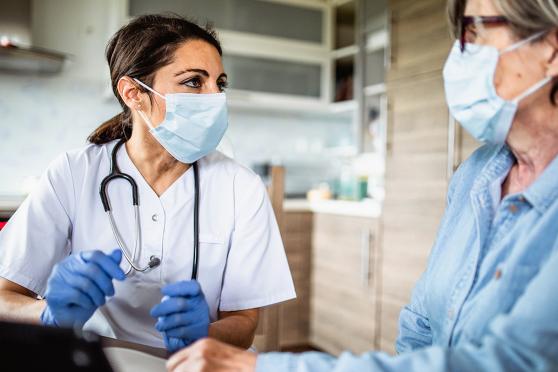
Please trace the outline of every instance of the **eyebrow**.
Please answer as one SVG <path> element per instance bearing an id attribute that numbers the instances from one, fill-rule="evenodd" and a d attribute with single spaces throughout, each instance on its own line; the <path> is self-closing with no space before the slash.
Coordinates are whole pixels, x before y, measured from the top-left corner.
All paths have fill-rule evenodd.
<path id="1" fill-rule="evenodd" d="M 209 77 L 209 73 L 205 70 L 201 69 L 188 69 L 177 72 L 174 76 L 176 77 L 185 73 L 190 72 L 195 72 L 200 74 L 206 77 Z M 218 78 L 219 79 L 223 77 L 227 79 L 228 77 L 226 73 L 221 73 Z"/>

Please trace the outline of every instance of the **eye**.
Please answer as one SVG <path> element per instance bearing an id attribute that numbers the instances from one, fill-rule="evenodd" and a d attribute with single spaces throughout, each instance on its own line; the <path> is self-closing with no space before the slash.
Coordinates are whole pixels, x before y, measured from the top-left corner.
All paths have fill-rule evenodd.
<path id="1" fill-rule="evenodd" d="M 202 84 L 201 79 L 198 77 L 193 77 L 182 82 L 181 84 L 186 86 L 187 87 L 196 89 L 201 88 Z"/>
<path id="2" fill-rule="evenodd" d="M 216 84 L 218 85 L 219 89 L 221 92 L 225 91 L 228 87 L 229 85 L 227 81 L 220 81 Z"/>

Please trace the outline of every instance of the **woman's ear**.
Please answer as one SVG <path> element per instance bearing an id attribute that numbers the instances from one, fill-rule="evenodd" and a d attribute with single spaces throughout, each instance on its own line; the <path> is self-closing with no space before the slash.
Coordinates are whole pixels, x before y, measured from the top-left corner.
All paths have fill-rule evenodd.
<path id="1" fill-rule="evenodd" d="M 127 106 L 132 110 L 142 109 L 143 99 L 141 95 L 142 92 L 139 89 L 136 83 L 129 77 L 125 76 L 120 79 L 117 84 L 117 89 L 122 99 Z"/>
<path id="2" fill-rule="evenodd" d="M 546 77 L 558 77 L 558 29 L 554 29 L 547 37 L 546 40 L 548 44 L 551 49 L 549 54 L 551 54 L 546 63 Z"/>

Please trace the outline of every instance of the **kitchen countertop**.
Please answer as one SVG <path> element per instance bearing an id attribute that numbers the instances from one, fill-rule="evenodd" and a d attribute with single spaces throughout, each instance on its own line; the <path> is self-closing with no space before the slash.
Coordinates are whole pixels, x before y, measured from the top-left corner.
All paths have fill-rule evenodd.
<path id="1" fill-rule="evenodd" d="M 334 214 L 358 217 L 375 218 L 379 218 L 381 214 L 381 204 L 374 200 L 353 201 L 331 200 L 309 201 L 305 199 L 286 199 L 284 203 L 284 210 L 287 212 L 308 212 Z M 9 215 L 16 210 L 26 197 L 25 195 L 0 195 L 0 215 Z"/>
<path id="2" fill-rule="evenodd" d="M 0 214 L 4 215 L 13 213 L 19 206 L 23 202 L 27 195 L 0 195 Z"/>
<path id="3" fill-rule="evenodd" d="M 332 214 L 351 216 L 356 217 L 375 218 L 379 218 L 381 214 L 381 204 L 375 200 L 367 199 L 360 201 L 327 200 L 311 201 L 304 199 L 286 199 L 284 202 L 284 208 L 285 212 L 308 212 Z"/>

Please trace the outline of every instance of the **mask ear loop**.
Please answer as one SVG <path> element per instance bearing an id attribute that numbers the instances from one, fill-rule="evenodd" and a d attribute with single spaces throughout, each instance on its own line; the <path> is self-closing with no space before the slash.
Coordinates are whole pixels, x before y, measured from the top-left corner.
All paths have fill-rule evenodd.
<path id="1" fill-rule="evenodd" d="M 511 101 L 517 105 L 519 102 L 537 91 L 552 80 L 552 77 L 546 77 L 529 88 Z M 546 31 L 543 31 L 536 33 L 527 38 L 516 43 L 504 49 L 500 53 L 500 55 L 516 50 L 529 43 L 537 39 L 546 34 Z"/>
<path id="2" fill-rule="evenodd" d="M 162 99 L 166 100 L 166 97 L 153 89 L 136 78 L 132 79 L 141 86 L 162 98 Z M 138 108 L 137 111 L 149 128 L 149 129 L 153 130 L 155 129 L 151 121 L 142 110 Z"/>
<path id="3" fill-rule="evenodd" d="M 511 45 L 505 48 L 501 51 L 500 50 L 500 55 L 513 51 L 520 48 L 525 45 L 537 39 L 547 33 L 546 31 L 542 31 L 535 34 L 534 34 L 529 37 Z"/>
<path id="4" fill-rule="evenodd" d="M 165 100 L 166 100 L 166 97 L 153 89 L 139 80 L 135 78 L 132 79 L 139 84 L 141 86 L 148 90 L 157 95 L 161 98 Z"/>
<path id="5" fill-rule="evenodd" d="M 513 103 L 518 104 L 520 101 L 534 93 L 540 89 L 545 85 L 550 82 L 553 78 L 551 77 L 547 77 L 532 86 L 524 92 L 517 97 L 512 100 Z"/>

